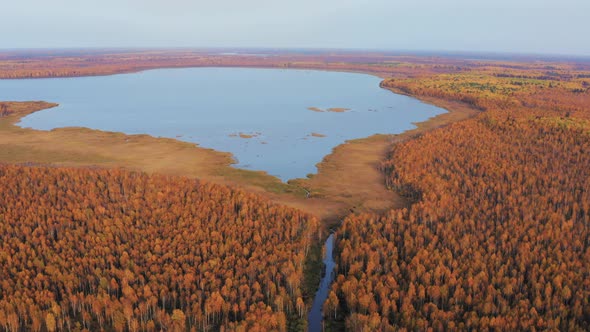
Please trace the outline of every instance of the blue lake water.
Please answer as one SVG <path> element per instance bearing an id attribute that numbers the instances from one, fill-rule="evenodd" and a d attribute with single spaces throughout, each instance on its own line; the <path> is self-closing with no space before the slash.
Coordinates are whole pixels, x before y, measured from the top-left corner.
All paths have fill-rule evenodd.
<path id="1" fill-rule="evenodd" d="M 92 77 L 11 80 L 0 80 L 0 100 L 22 101 L 37 100 L 59 103 L 59 107 L 34 113 L 22 119 L 19 126 L 43 130 L 74 126 L 133 134 L 147 134 L 157 137 L 167 137 L 197 143 L 201 146 L 232 153 L 236 160 L 235 167 L 265 171 L 284 180 L 303 177 L 318 170 L 315 165 L 336 146 L 347 140 L 366 137 L 379 133 L 400 133 L 414 127 L 413 122 L 418 122 L 441 113 L 446 110 L 379 88 L 380 78 L 364 74 L 305 70 L 234 68 L 152 69 L 138 73 Z M 346 112 L 313 112 L 308 107 L 327 108 L 348 108 Z M 313 132 L 326 137 L 314 137 Z"/>

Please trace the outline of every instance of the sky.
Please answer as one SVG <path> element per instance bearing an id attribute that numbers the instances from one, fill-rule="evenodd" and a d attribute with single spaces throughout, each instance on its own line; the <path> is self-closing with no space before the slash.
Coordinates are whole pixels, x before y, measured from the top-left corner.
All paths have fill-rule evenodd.
<path id="1" fill-rule="evenodd" d="M 450 51 L 495 52 L 577 55 L 590 55 L 590 0 L 333 0 L 100 0 L 0 0 L 0 49 L 25 48 L 147 47 L 327 48 L 395 50 L 402 51 Z"/>

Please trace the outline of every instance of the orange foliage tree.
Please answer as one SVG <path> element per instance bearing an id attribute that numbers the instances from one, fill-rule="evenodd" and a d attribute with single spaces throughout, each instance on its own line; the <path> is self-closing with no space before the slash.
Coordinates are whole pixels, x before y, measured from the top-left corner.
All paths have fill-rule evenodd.
<path id="1" fill-rule="evenodd" d="M 487 111 L 474 118 L 425 134 L 419 138 L 396 145 L 382 166 L 389 187 L 406 195 L 413 203 L 409 208 L 392 210 L 382 215 L 368 214 L 348 216 L 337 233 L 338 274 L 332 290 L 338 299 L 331 299 L 324 308 L 325 318 L 336 314 L 350 331 L 438 330 L 565 330 L 580 331 L 590 329 L 590 156 L 590 93 L 586 90 L 569 89 L 583 83 L 566 77 L 557 78 L 558 83 L 543 82 L 541 86 L 502 90 L 502 81 L 492 75 L 460 85 L 461 77 L 449 77 L 445 84 L 440 77 L 411 80 L 389 80 L 384 85 L 399 88 L 405 86 L 408 92 L 469 103 Z M 494 90 L 487 94 L 476 94 L 473 87 Z M 481 87 L 481 79 L 491 84 Z"/>
<path id="2" fill-rule="evenodd" d="M 226 187 L 183 178 L 147 175 L 119 170 L 74 169 L 14 166 L 0 166 L 0 326 L 7 331 L 26 330 L 41 331 L 81 329 L 95 330 L 138 331 L 232 328 L 251 325 L 251 321 L 264 318 L 258 325 L 262 331 L 268 327 L 280 331 L 287 330 L 287 316 L 296 314 L 304 263 L 310 245 L 317 240 L 318 223 L 313 217 L 293 209 L 275 205 L 255 195 Z"/>

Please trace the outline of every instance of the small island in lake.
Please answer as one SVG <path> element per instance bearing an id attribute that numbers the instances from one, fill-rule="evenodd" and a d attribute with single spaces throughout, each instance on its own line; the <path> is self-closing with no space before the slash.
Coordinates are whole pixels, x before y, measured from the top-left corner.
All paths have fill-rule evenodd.
<path id="1" fill-rule="evenodd" d="M 342 113 L 350 110 L 349 108 L 337 107 L 330 108 L 324 109 L 317 107 L 308 107 L 308 111 L 309 110 L 316 112 L 331 112 Z"/>

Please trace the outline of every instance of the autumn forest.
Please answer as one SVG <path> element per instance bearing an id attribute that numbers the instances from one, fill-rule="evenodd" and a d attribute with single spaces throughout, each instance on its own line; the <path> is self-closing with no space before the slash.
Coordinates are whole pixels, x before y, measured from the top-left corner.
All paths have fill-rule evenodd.
<path id="1" fill-rule="evenodd" d="M 0 53 L 0 78 L 60 77 L 106 75 L 166 67 L 231 66 L 314 69 L 370 73 L 383 79 L 380 87 L 437 105 L 450 111 L 422 123 L 409 132 L 385 138 L 385 150 L 367 165 L 378 174 L 376 186 L 391 193 L 390 203 L 374 207 L 342 199 L 335 209 L 318 216 L 331 197 L 312 186 L 314 179 L 290 184 L 284 192 L 216 174 L 205 179 L 194 173 L 163 174 L 134 164 L 99 163 L 81 159 L 74 163 L 12 154 L 18 143 L 0 141 L 0 176 L 0 331 L 305 331 L 308 313 L 323 269 L 319 260 L 322 243 L 332 230 L 335 236 L 335 276 L 322 310 L 324 331 L 586 331 L 590 329 L 590 90 L 590 62 L 564 59 L 470 59 L 459 57 L 343 52 L 277 52 L 271 57 L 211 54 L 204 51 L 160 51 L 73 53 L 62 54 Z M 0 120 L 49 107 L 53 104 L 0 102 Z M 44 135 L 32 138 L 0 121 L 0 130 L 19 139 L 42 142 Z M 331 177 L 332 183 L 346 183 L 345 177 Z"/>

